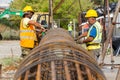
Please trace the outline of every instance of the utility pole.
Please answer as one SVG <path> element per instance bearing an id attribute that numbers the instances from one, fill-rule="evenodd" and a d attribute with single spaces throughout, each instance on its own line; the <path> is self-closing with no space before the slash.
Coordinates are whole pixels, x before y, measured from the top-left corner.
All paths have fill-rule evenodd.
<path id="1" fill-rule="evenodd" d="M 52 8 L 53 4 L 53 0 L 49 0 L 49 28 L 52 28 L 53 26 L 53 6 Z"/>
<path id="2" fill-rule="evenodd" d="M 104 50 L 104 46 L 106 38 L 106 27 L 105 29 L 106 25 L 105 22 L 106 24 L 106 16 L 107 6 L 106 8 L 107 4 L 107 2 L 106 4 L 107 0 L 104 0 L 104 6 L 103 17 L 104 15 L 103 25 L 102 36 L 102 55 L 104 51 L 103 50 Z M 102 59 L 101 62 L 102 64 Z M 106 49 L 107 49 L 107 48 L 106 47 Z M 103 59 L 103 56 L 102 57 Z"/>
<path id="3" fill-rule="evenodd" d="M 107 5 L 107 0 L 104 0 L 104 16 L 103 29 L 103 36 L 102 37 L 103 41 L 103 45 L 106 39 L 106 28 L 105 27 L 106 23 L 105 25 L 106 21 L 106 17 Z"/>

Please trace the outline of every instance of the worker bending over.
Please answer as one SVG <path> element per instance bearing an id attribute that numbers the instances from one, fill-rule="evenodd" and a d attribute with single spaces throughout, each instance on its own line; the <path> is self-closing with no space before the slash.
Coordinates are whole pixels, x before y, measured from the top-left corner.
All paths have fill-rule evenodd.
<path id="1" fill-rule="evenodd" d="M 97 60 L 99 58 L 100 54 L 101 45 L 102 35 L 102 27 L 98 21 L 96 21 L 96 19 L 98 16 L 96 11 L 92 9 L 88 10 L 85 16 L 85 18 L 87 18 L 89 25 L 89 27 L 88 32 L 84 33 L 85 34 L 80 37 L 87 36 L 85 37 L 87 38 L 82 41 L 79 42 L 81 43 L 86 43 L 87 49 L 90 53 L 91 56 Z"/>
<path id="2" fill-rule="evenodd" d="M 20 45 L 22 50 L 22 54 L 21 57 L 26 57 L 24 56 L 28 55 L 29 52 L 31 52 L 29 51 L 35 47 L 35 41 L 37 41 L 36 33 L 35 28 L 36 27 L 42 31 L 46 30 L 38 23 L 32 20 L 31 19 L 32 15 L 33 17 L 34 12 L 31 6 L 26 6 L 23 10 L 24 13 L 23 18 L 21 21 L 20 26 Z"/>

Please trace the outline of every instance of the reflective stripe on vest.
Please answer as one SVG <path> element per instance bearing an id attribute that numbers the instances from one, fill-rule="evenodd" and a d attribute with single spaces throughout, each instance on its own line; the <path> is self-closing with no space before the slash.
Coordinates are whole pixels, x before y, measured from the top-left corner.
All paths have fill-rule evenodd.
<path id="1" fill-rule="evenodd" d="M 89 45 L 88 47 L 88 49 L 97 49 L 100 48 L 100 44 L 102 39 L 102 27 L 99 22 L 96 21 L 97 22 L 92 25 L 90 28 L 88 32 L 88 34 L 87 37 L 89 37 L 91 29 L 92 30 L 93 27 L 96 27 L 96 29 L 97 31 L 96 31 L 97 33 L 96 33 L 96 36 L 93 41 L 87 43 L 87 45 Z M 94 45 L 94 44 L 98 43 L 98 45 Z M 90 46 L 89 44 L 91 44 Z M 93 45 L 92 45 L 93 44 Z"/>
<path id="2" fill-rule="evenodd" d="M 25 39 L 34 40 L 34 37 L 22 36 L 20 36 L 20 39 Z"/>
<path id="3" fill-rule="evenodd" d="M 91 45 L 87 46 L 87 50 L 89 50 L 100 49 L 101 48 L 100 44 L 98 45 Z"/>
<path id="4" fill-rule="evenodd" d="M 20 30 L 20 32 L 35 32 L 32 30 Z"/>

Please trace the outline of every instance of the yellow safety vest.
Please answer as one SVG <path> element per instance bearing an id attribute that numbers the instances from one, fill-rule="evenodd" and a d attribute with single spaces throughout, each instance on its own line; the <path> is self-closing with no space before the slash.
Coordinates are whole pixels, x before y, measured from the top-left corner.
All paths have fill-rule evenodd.
<path id="1" fill-rule="evenodd" d="M 28 25 L 28 27 L 26 28 L 23 27 L 23 20 L 22 18 L 20 25 L 20 45 L 23 47 L 30 48 L 34 48 L 34 42 L 36 38 L 35 29 L 33 25 Z"/>
<path id="2" fill-rule="evenodd" d="M 93 27 L 97 27 L 96 28 L 97 31 L 95 32 L 97 32 L 96 35 L 96 36 L 93 41 L 87 43 L 87 48 L 88 50 L 99 49 L 100 48 L 100 44 L 102 39 L 102 27 L 99 22 L 96 21 L 90 28 L 88 31 L 88 33 L 87 37 L 89 37 L 90 33 L 90 31 L 91 31 Z"/>
<path id="3" fill-rule="evenodd" d="M 68 31 L 72 31 L 72 24 L 68 24 Z"/>

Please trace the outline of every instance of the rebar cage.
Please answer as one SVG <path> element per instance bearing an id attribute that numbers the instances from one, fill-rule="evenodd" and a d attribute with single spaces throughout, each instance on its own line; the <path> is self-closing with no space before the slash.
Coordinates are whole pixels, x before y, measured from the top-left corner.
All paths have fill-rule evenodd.
<path id="1" fill-rule="evenodd" d="M 103 73 L 99 67 L 98 67 L 97 63 L 89 54 L 86 50 L 81 47 L 80 47 L 75 43 L 73 39 L 66 30 L 64 30 L 59 28 L 57 29 L 48 31 L 48 32 L 44 38 L 41 41 L 38 47 L 34 48 L 30 53 L 23 61 L 20 65 L 15 75 L 14 79 L 17 80 L 105 80 L 105 77 Z"/>

